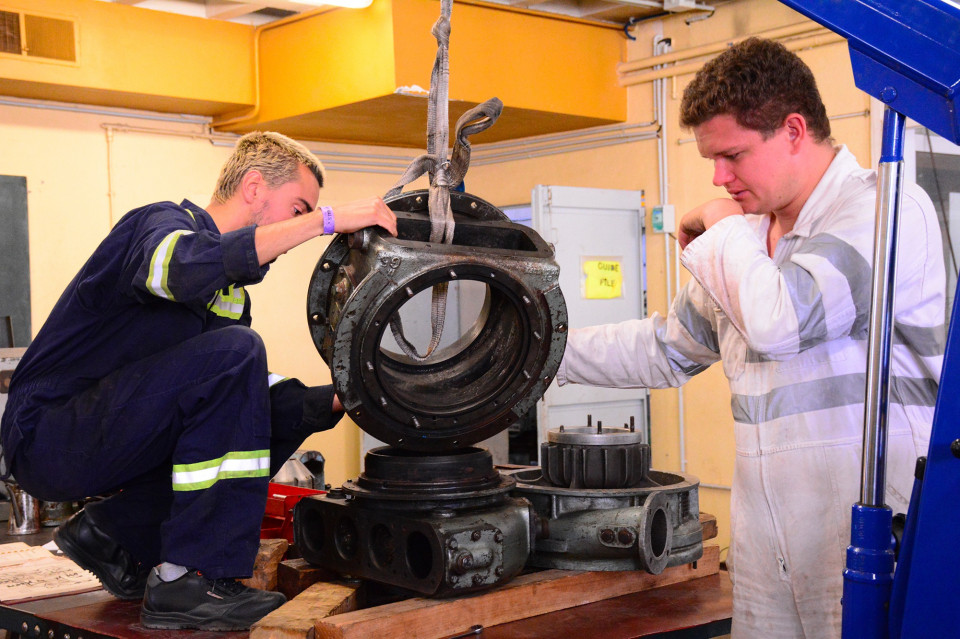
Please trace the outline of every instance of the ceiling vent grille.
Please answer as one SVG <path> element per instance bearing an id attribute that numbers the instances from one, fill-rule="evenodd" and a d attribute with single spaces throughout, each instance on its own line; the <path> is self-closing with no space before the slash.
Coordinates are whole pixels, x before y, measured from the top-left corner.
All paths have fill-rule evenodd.
<path id="1" fill-rule="evenodd" d="M 0 11 L 0 53 L 10 53 L 35 58 L 40 58 L 76 62 L 76 35 L 75 23 L 69 20 L 29 14 L 22 14 L 6 11 Z"/>
<path id="2" fill-rule="evenodd" d="M 19 14 L 6 11 L 0 11 L 0 52 L 7 53 L 21 54 L 21 38 Z"/>

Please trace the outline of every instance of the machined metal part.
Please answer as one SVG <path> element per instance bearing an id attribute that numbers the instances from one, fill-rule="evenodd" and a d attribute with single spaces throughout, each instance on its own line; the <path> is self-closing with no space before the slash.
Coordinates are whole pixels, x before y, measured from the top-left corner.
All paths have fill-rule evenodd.
<path id="1" fill-rule="evenodd" d="M 625 429 L 605 429 L 601 426 L 595 429 L 591 427 L 562 428 L 548 432 L 548 442 L 541 444 L 541 463 L 543 475 L 551 485 L 575 488 L 622 488 L 649 485 L 650 455 L 649 446 L 643 442 L 643 434 Z"/>
<path id="2" fill-rule="evenodd" d="M 696 561 L 702 554 L 702 527 L 699 521 L 698 482 L 696 478 L 650 470 L 650 448 L 634 428 L 603 428 L 599 421 L 595 429 L 588 416 L 588 427 L 560 428 L 548 432 L 548 441 L 541 446 L 542 470 L 522 470 L 512 473 L 519 483 L 513 494 L 529 499 L 536 512 L 539 528 L 529 565 L 566 569 L 623 570 L 642 569 L 657 575 L 667 567 Z"/>
<path id="3" fill-rule="evenodd" d="M 324 471 L 325 460 L 319 451 L 302 449 L 294 452 L 282 466 L 275 476 L 271 478 L 270 482 L 294 486 L 321 490 L 325 488 Z"/>
<path id="4" fill-rule="evenodd" d="M 667 567 L 694 562 L 702 556 L 702 527 L 699 521 L 698 481 L 695 477 L 649 470 L 647 486 L 613 489 L 593 489 L 552 486 L 536 468 L 505 471 L 518 481 L 512 495 L 529 500 L 534 510 L 538 527 L 529 565 L 547 568 L 595 570 L 645 570 L 657 575 Z"/>
<path id="5" fill-rule="evenodd" d="M 380 448 L 368 453 L 365 477 L 324 495 L 302 499 L 295 508 L 294 520 L 295 542 L 306 561 L 346 574 L 405 588 L 425 595 L 442 597 L 484 590 L 510 580 L 524 567 L 533 543 L 530 505 L 526 500 L 509 496 L 513 478 L 501 478 L 493 468 L 488 451 L 469 449 L 450 455 L 423 455 L 417 458 L 397 449 Z M 446 479 L 440 476 L 460 465 L 461 471 Z M 376 460 L 370 465 L 371 453 Z"/>
<path id="6" fill-rule="evenodd" d="M 451 205 L 457 225 L 453 244 L 431 244 L 427 191 L 414 191 L 386 201 L 398 216 L 398 238 L 374 228 L 335 237 L 318 262 L 308 290 L 308 322 L 316 348 L 330 366 L 335 387 L 348 413 L 365 431 L 392 446 L 419 451 L 444 451 L 482 441 L 506 428 L 534 406 L 555 376 L 564 350 L 568 315 L 558 283 L 559 270 L 552 249 L 531 229 L 511 222 L 499 209 L 469 194 L 451 192 Z M 456 343 L 433 353 L 423 362 L 381 348 L 381 339 L 393 315 L 413 296 L 440 283 L 471 279 L 486 284 L 486 296 L 480 316 Z"/>
<path id="7" fill-rule="evenodd" d="M 370 450 L 365 457 L 365 470 L 358 479 L 344 483 L 342 490 L 351 497 L 374 508 L 412 512 L 432 511 L 436 509 L 453 510 L 464 508 L 479 508 L 503 503 L 515 484 L 514 478 L 499 473 L 493 466 L 491 453 L 483 449 L 475 448 L 454 449 L 444 454 L 427 454 L 387 447 Z"/>

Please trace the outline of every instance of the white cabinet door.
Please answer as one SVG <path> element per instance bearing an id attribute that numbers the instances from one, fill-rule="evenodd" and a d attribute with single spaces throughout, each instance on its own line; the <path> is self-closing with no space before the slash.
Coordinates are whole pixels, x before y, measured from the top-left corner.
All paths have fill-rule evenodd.
<path id="1" fill-rule="evenodd" d="M 555 247 L 557 261 L 560 266 L 560 285 L 567 305 L 570 327 L 575 328 L 642 318 L 646 315 L 646 279 L 643 191 L 635 191 L 549 186 L 537 186 L 532 193 L 532 227 Z M 576 385 L 559 388 L 554 381 L 538 405 L 538 439 L 545 442 L 546 431 L 561 426 L 586 426 L 588 414 L 594 427 L 600 421 L 606 427 L 621 427 L 634 416 L 637 429 L 649 438 L 648 419 L 648 391 L 644 389 L 607 389 Z"/>

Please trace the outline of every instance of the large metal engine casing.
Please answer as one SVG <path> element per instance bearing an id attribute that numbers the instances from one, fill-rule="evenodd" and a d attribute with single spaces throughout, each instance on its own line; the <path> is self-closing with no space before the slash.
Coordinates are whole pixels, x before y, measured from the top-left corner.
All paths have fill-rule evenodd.
<path id="1" fill-rule="evenodd" d="M 429 596 L 441 597 L 480 591 L 508 581 L 523 568 L 532 548 L 533 516 L 529 502 L 509 495 L 516 482 L 495 470 L 489 452 L 475 448 L 458 449 L 447 455 L 422 454 L 387 447 L 372 449 L 366 456 L 366 470 L 360 477 L 323 496 L 305 498 L 295 507 L 295 542 L 305 560 L 344 573 L 401 587 Z"/>
<path id="2" fill-rule="evenodd" d="M 546 390 L 557 371 L 564 350 L 567 326 L 567 311 L 559 285 L 553 250 L 531 229 L 511 222 L 499 209 L 469 194 L 450 193 L 456 225 L 453 244 L 430 244 L 426 191 L 414 191 L 386 201 L 398 217 L 398 238 L 376 228 L 336 237 L 318 262 L 308 290 L 308 320 L 315 346 L 331 368 L 335 388 L 349 415 L 366 432 L 395 447 L 423 451 L 441 451 L 467 446 L 497 434 L 532 408 Z M 414 295 L 439 283 L 473 279 L 488 285 L 481 316 L 459 341 L 423 362 L 381 349 L 379 344 L 393 314 Z"/>
<path id="3" fill-rule="evenodd" d="M 518 482 L 513 494 L 530 501 L 541 527 L 527 565 L 549 568 L 611 571 L 622 570 L 644 570 L 656 575 L 669 567 L 698 561 L 703 552 L 702 526 L 699 521 L 698 480 L 692 476 L 650 471 L 649 475 L 653 483 L 649 485 L 615 489 L 589 489 L 552 486 L 542 479 L 539 469 L 509 472 Z"/>

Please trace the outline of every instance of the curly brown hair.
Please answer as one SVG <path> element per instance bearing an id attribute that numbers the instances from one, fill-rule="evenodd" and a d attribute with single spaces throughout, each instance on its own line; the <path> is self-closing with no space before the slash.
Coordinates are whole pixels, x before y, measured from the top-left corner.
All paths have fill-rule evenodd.
<path id="1" fill-rule="evenodd" d="M 806 120 L 808 129 L 818 143 L 831 139 L 830 123 L 812 72 L 800 58 L 778 42 L 752 37 L 732 46 L 717 57 L 704 65 L 684 91 L 680 109 L 681 124 L 688 128 L 696 127 L 719 115 L 732 115 L 740 126 L 760 132 L 766 139 L 780 128 L 789 113 L 800 113 Z"/>

